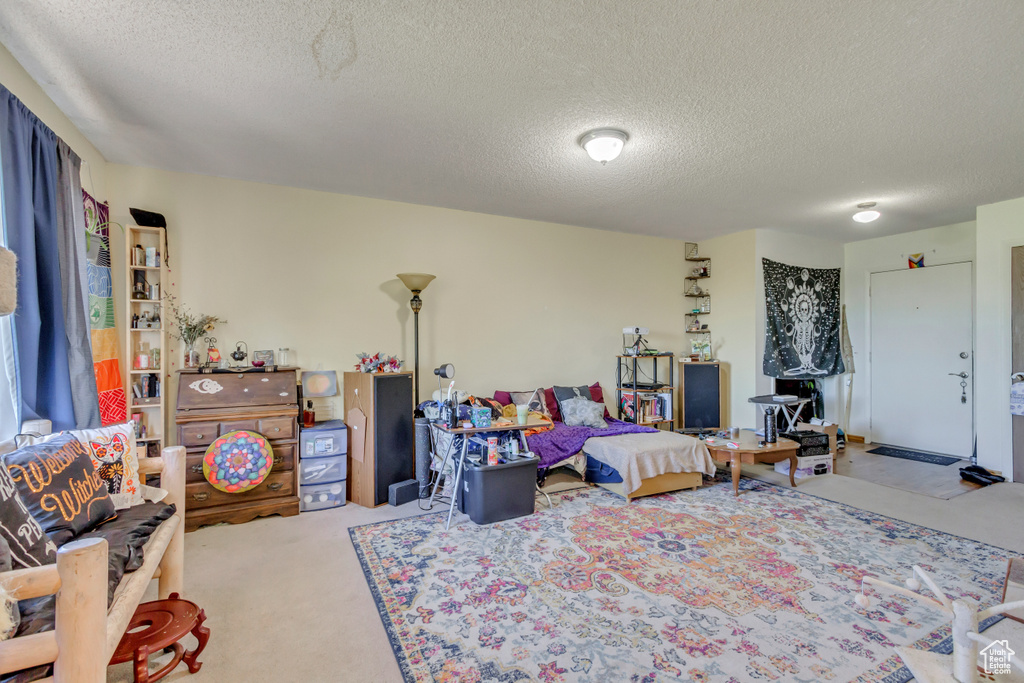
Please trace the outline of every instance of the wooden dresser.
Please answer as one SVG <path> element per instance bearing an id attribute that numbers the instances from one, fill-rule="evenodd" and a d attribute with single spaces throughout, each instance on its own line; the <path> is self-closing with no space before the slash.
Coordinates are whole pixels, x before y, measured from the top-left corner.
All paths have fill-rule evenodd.
<path id="1" fill-rule="evenodd" d="M 280 368 L 275 372 L 214 373 L 200 374 L 196 369 L 180 370 L 176 415 L 178 445 L 186 446 L 186 531 L 221 522 L 240 523 L 262 516 L 277 514 L 287 516 L 299 514 L 297 466 L 298 420 L 297 388 L 295 368 Z M 274 463 L 271 472 L 261 484 L 243 493 L 228 493 L 217 490 L 206 481 L 203 472 L 203 457 L 208 446 L 219 436 L 238 430 L 251 430 L 264 435 L 273 447 Z"/>

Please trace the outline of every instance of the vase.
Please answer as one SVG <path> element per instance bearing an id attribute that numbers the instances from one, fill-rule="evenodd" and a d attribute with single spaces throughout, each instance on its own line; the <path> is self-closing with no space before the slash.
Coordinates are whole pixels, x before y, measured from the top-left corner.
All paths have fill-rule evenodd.
<path id="1" fill-rule="evenodd" d="M 198 367 L 200 363 L 199 358 L 199 353 L 195 347 L 195 342 L 191 343 L 186 343 L 184 351 L 184 359 L 183 366 L 186 368 L 193 368 Z"/>

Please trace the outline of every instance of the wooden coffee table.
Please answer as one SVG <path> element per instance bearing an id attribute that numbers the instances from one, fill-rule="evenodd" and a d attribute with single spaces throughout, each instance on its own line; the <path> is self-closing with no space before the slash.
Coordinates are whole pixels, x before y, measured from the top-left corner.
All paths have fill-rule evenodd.
<path id="1" fill-rule="evenodd" d="M 791 486 L 795 488 L 795 472 L 797 468 L 797 452 L 800 446 L 797 442 L 781 437 L 774 443 L 759 446 L 757 442 L 764 440 L 752 431 L 741 429 L 739 439 L 721 439 L 716 436 L 714 444 L 706 444 L 713 459 L 720 462 L 730 462 L 734 492 L 737 497 L 742 464 L 773 463 L 788 459 L 790 463 L 789 473 Z M 726 445 L 728 441 L 738 442 L 739 448 L 731 448 Z"/>

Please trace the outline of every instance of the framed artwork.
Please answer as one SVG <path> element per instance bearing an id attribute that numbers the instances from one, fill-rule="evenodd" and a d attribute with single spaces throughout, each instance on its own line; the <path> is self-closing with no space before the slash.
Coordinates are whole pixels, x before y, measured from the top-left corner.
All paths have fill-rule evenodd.
<path id="1" fill-rule="evenodd" d="M 337 376 L 335 371 L 305 371 L 301 373 L 301 379 L 303 398 L 327 397 L 337 395 Z"/>
<path id="2" fill-rule="evenodd" d="M 271 350 L 258 350 L 253 352 L 253 361 L 263 361 L 266 366 L 274 365 L 274 352 Z"/>

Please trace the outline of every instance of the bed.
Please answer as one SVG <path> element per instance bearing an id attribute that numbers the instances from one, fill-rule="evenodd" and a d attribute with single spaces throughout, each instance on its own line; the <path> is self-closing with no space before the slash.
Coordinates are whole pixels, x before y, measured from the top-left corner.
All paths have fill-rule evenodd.
<path id="1" fill-rule="evenodd" d="M 604 429 L 568 425 L 555 421 L 553 429 L 527 436 L 527 445 L 540 459 L 540 469 L 544 471 L 558 466 L 582 453 L 587 457 L 587 480 L 631 500 L 643 496 L 701 486 L 703 474 L 713 475 L 717 469 L 706 446 L 699 440 L 689 436 L 607 418 L 608 428 Z M 601 470 L 601 476 L 593 476 L 596 470 Z M 595 462 L 605 467 L 591 467 Z"/>

